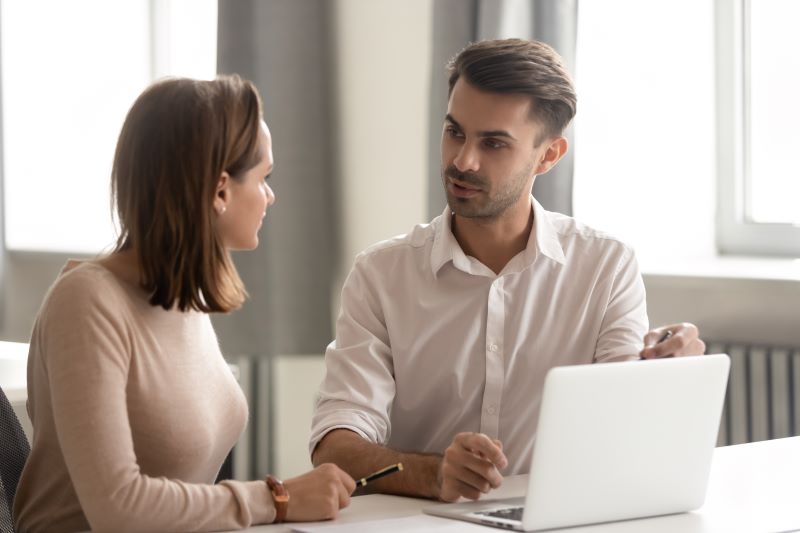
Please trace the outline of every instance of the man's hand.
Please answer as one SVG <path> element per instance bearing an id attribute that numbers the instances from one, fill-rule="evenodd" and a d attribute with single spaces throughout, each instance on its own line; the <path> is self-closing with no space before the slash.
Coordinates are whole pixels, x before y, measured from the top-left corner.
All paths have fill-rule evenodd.
<path id="1" fill-rule="evenodd" d="M 705 344 L 699 337 L 699 329 L 692 323 L 679 323 L 660 327 L 648 332 L 644 338 L 645 347 L 640 353 L 640 357 L 644 359 L 652 359 L 665 357 L 693 355 L 702 355 L 705 351 Z"/>
<path id="2" fill-rule="evenodd" d="M 290 522 L 301 522 L 322 520 L 336 518 L 340 509 L 348 506 L 350 502 L 350 496 L 355 488 L 355 482 L 349 475 L 333 464 L 328 463 L 321 465 L 307 473 L 285 481 L 284 485 L 290 497 L 287 511 L 286 520 Z"/>
<path id="3" fill-rule="evenodd" d="M 508 462 L 502 450 L 502 444 L 497 440 L 490 439 L 487 435 L 478 433 L 458 433 L 445 452 L 439 472 L 440 500 L 450 502 L 458 500 L 461 496 L 473 500 L 479 499 L 480 495 L 500 486 L 503 478 L 499 471 L 507 467 Z"/>

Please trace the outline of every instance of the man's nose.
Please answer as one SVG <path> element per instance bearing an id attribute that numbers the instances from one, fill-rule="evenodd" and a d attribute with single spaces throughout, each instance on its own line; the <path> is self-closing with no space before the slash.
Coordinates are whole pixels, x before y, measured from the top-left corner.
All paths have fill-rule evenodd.
<path id="1" fill-rule="evenodd" d="M 465 142 L 460 148 L 453 162 L 454 166 L 461 172 L 477 172 L 479 169 L 479 157 L 478 150 L 470 143 Z"/>

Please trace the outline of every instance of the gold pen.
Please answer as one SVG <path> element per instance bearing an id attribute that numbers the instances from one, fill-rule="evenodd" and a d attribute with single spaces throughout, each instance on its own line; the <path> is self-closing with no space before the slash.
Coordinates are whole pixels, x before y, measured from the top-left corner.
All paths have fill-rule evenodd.
<path id="1" fill-rule="evenodd" d="M 366 477 L 357 480 L 356 485 L 357 488 L 366 486 L 368 483 L 393 473 L 398 472 L 403 470 L 403 463 L 398 463 L 393 465 L 388 466 L 378 471 L 373 473 Z"/>

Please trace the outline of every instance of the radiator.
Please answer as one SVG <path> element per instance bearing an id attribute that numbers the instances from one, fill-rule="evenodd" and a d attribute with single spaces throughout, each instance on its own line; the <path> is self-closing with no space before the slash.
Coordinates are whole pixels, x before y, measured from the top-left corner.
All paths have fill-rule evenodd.
<path id="1" fill-rule="evenodd" d="M 800 435 L 800 348 L 774 347 L 718 342 L 708 342 L 708 353 L 729 353 L 731 360 L 731 367 L 728 388 L 720 426 L 718 446 L 744 443 Z"/>

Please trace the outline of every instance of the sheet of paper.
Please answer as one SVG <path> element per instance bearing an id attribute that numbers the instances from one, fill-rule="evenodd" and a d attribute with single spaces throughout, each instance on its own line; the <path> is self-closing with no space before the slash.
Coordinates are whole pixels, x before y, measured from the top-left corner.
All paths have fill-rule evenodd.
<path id="1" fill-rule="evenodd" d="M 425 515 L 415 515 L 402 518 L 397 518 L 335 524 L 317 524 L 296 527 L 292 530 L 297 533 L 373 533 L 377 531 L 382 533 L 403 532 L 428 533 L 445 533 L 478 532 L 485 533 L 494 529 L 475 524 Z"/>

